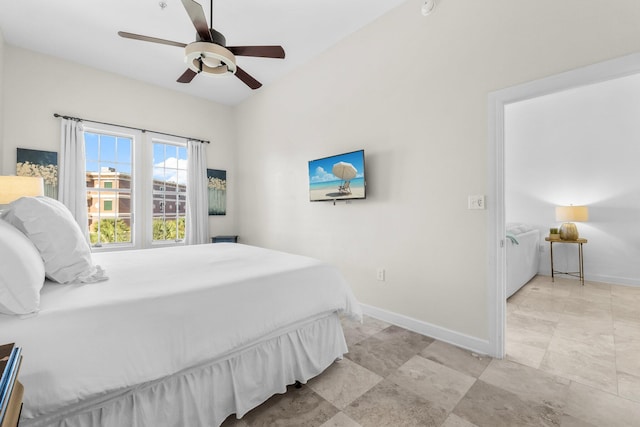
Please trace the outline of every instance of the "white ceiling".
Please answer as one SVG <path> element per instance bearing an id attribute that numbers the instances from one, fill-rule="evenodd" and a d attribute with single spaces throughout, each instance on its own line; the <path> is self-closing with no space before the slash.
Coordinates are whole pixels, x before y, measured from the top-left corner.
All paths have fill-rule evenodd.
<path id="1" fill-rule="evenodd" d="M 196 76 L 190 84 L 177 83 L 176 79 L 185 71 L 184 52 L 181 48 L 121 38 L 116 32 L 123 31 L 186 43 L 195 41 L 195 30 L 180 0 L 165 0 L 168 6 L 162 11 L 157 0 L 0 0 L 0 29 L 7 44 L 43 53 L 229 105 L 236 105 L 251 95 L 253 91 L 233 76 L 218 78 L 202 75 Z M 293 69 L 406 0 L 215 0 L 214 4 L 213 27 L 224 34 L 229 46 L 252 45 L 282 45 L 286 53 L 285 60 L 262 58 L 237 57 L 237 64 L 264 85 L 281 78 Z M 201 2 L 209 21 L 209 0 L 195 0 Z M 416 1 L 416 14 L 421 4 Z"/>

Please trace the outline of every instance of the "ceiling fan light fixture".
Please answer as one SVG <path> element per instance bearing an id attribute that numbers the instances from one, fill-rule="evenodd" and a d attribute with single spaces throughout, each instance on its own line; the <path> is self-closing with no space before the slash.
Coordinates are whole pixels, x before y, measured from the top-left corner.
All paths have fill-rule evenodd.
<path id="1" fill-rule="evenodd" d="M 218 76 L 223 76 L 229 73 L 235 73 L 237 69 L 235 56 L 227 49 L 222 46 L 209 42 L 195 42 L 185 46 L 185 61 L 188 67 L 193 71 L 197 73 L 201 72 L 209 75 Z"/>

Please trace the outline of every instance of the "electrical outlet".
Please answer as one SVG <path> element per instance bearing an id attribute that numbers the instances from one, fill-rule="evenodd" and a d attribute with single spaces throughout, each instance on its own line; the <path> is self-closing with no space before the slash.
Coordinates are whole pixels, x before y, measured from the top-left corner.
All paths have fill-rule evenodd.
<path id="1" fill-rule="evenodd" d="M 377 271 L 377 280 L 380 281 L 385 281 L 385 270 L 382 268 L 378 268 Z"/>
<path id="2" fill-rule="evenodd" d="M 473 210 L 484 210 L 485 208 L 485 196 L 483 195 L 472 195 L 468 196 L 468 209 Z"/>

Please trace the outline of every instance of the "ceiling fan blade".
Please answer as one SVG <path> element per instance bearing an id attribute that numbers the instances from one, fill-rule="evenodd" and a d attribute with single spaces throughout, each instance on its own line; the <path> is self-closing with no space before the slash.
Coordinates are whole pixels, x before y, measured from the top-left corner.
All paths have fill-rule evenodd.
<path id="1" fill-rule="evenodd" d="M 285 58 L 285 53 L 284 49 L 280 46 L 236 46 L 234 47 L 228 47 L 226 48 L 235 55 L 240 56 L 262 57 L 271 58 L 277 58 L 281 59 Z"/>
<path id="2" fill-rule="evenodd" d="M 193 0 L 182 0 L 183 5 L 191 20 L 193 24 L 196 29 L 199 36 L 202 41 L 213 41 L 207 23 L 205 14 L 203 9 L 201 5 Z"/>
<path id="3" fill-rule="evenodd" d="M 163 39 L 126 32 L 120 31 L 119 30 L 118 35 L 125 38 L 150 42 L 162 44 L 185 48 L 186 44 L 178 42 Z"/>
<path id="4" fill-rule="evenodd" d="M 193 79 L 198 73 L 190 69 L 187 69 L 177 80 L 177 82 L 184 83 L 190 83 Z"/>
<path id="5" fill-rule="evenodd" d="M 259 88 L 263 85 L 255 79 L 238 66 L 236 66 L 236 71 L 235 75 L 243 82 L 252 89 L 254 90 Z"/>

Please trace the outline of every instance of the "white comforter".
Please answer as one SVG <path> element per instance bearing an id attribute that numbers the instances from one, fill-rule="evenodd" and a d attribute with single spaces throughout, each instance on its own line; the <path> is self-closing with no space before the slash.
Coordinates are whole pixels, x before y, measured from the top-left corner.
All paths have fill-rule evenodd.
<path id="1" fill-rule="evenodd" d="M 24 358 L 19 378 L 26 388 L 23 417 L 31 418 L 112 396 L 132 386 L 157 379 L 223 356 L 287 326 L 323 313 L 339 311 L 360 317 L 360 309 L 344 279 L 336 269 L 317 260 L 244 245 L 220 243 L 204 245 L 94 254 L 94 262 L 102 266 L 110 277 L 109 281 L 87 285 L 63 285 L 46 283 L 42 291 L 41 310 L 37 316 L 23 319 L 14 316 L 0 315 L 0 342 L 14 342 L 23 347 Z"/>

